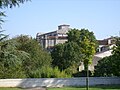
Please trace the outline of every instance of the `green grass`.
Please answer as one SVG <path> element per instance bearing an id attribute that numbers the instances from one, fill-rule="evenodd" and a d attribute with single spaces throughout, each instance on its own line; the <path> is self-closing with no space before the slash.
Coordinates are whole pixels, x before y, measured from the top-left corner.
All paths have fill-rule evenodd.
<path id="1" fill-rule="evenodd" d="M 10 88 L 0 87 L 0 90 L 22 90 L 24 89 L 16 88 Z"/>
<path id="2" fill-rule="evenodd" d="M 120 85 L 116 85 L 112 86 L 98 86 L 90 87 L 89 90 L 120 90 Z M 86 90 L 86 88 L 84 87 L 64 87 L 60 88 L 49 88 L 46 90 Z"/>
<path id="3" fill-rule="evenodd" d="M 90 87 L 89 90 L 120 90 L 120 85 L 104 86 L 105 85 L 102 86 L 103 85 L 99 86 Z M 47 90 L 86 90 L 86 88 L 84 87 L 64 87 L 60 88 L 47 88 Z M 0 90 L 25 90 L 27 89 L 14 88 L 5 88 L 1 87 Z"/>

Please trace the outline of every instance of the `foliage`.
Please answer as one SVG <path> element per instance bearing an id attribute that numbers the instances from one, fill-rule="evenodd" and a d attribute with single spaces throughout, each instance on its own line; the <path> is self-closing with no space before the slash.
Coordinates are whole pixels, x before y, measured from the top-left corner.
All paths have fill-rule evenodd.
<path id="1" fill-rule="evenodd" d="M 85 69 L 86 71 L 88 67 L 88 63 L 89 65 L 92 61 L 93 55 L 94 55 L 96 50 L 95 51 L 96 47 L 97 44 L 95 43 L 97 43 L 96 40 L 96 39 L 93 32 L 90 32 L 86 29 L 81 29 L 80 31 L 77 29 L 78 30 L 74 29 L 70 31 L 69 30 L 68 37 L 68 42 L 71 41 L 73 41 L 78 44 L 80 49 L 79 48 L 80 52 L 80 55 L 79 53 L 80 57 L 80 61 L 84 62 Z"/>
<path id="2" fill-rule="evenodd" d="M 72 29 L 67 33 L 68 35 L 68 42 L 77 42 L 75 43 L 79 42 L 80 37 L 80 33 L 81 33 L 79 29 Z"/>
<path id="3" fill-rule="evenodd" d="M 1 39 L 2 41 L 0 43 L 1 47 L 0 56 L 0 78 L 25 78 L 25 77 L 29 78 L 46 77 L 63 77 L 67 77 L 67 76 L 64 72 L 60 72 L 57 68 L 53 69 L 51 67 L 51 62 L 52 60 L 50 54 L 45 51 L 41 48 L 39 44 L 36 40 L 31 38 L 31 37 L 25 35 L 21 35 L 9 40 L 5 40 Z"/>
<path id="4" fill-rule="evenodd" d="M 5 37 L 0 40 L 4 40 L 0 42 L 0 48 L 1 46 L 0 51 L 0 78 L 21 78 L 25 77 L 25 76 L 22 66 L 22 60 L 28 59 L 29 58 L 29 54 L 23 51 L 17 50 L 15 45 L 16 43 L 10 40 L 5 40 L 4 42 Z"/>
<path id="5" fill-rule="evenodd" d="M 111 55 L 113 56 L 106 57 L 99 61 L 96 67 L 95 68 L 95 76 L 105 76 L 103 77 L 110 76 L 120 76 L 120 70 L 119 72 L 120 68 L 120 56 Z"/>
<path id="6" fill-rule="evenodd" d="M 36 75 L 32 75 L 32 76 L 30 75 L 34 73 L 31 72 L 35 71 L 33 72 L 41 70 L 43 67 L 49 67 L 51 66 L 51 62 L 52 60 L 50 54 L 45 51 L 41 48 L 39 44 L 36 40 L 31 38 L 31 37 L 25 35 L 21 35 L 13 39 L 15 41 L 18 43 L 17 48 L 19 50 L 21 50 L 26 52 L 30 54 L 30 59 L 25 59 L 23 62 L 23 66 L 25 71 L 27 75 L 27 77 L 32 77 Z"/>
<path id="7" fill-rule="evenodd" d="M 68 43 L 56 45 L 51 54 L 53 59 L 54 59 L 52 63 L 54 67 L 55 66 L 58 66 L 60 70 L 64 70 L 68 68 L 69 67 L 71 67 L 74 63 L 77 67 L 78 65 L 77 66 L 79 59 L 79 50 L 77 49 L 79 49 L 77 44 L 72 42 L 70 42 Z"/>
<path id="8" fill-rule="evenodd" d="M 8 35 L 3 34 L 3 31 L 0 31 L 0 42 L 1 42 L 7 39 Z M 0 45 L 1 45 L 1 44 L 0 43 Z"/>
<path id="9" fill-rule="evenodd" d="M 72 65 L 71 66 L 64 70 L 66 74 L 73 76 L 74 73 L 78 72 L 78 65 L 75 64 L 74 66 L 74 64 Z"/>
<path id="10" fill-rule="evenodd" d="M 82 72 L 77 72 L 73 74 L 73 77 L 86 77 L 87 75 L 86 76 L 86 71 L 84 70 L 80 71 Z M 92 76 L 92 73 L 89 69 L 89 77 Z"/>
<path id="11" fill-rule="evenodd" d="M 116 44 L 113 48 L 113 53 L 112 51 L 113 55 L 115 55 L 119 56 L 120 54 L 120 37 L 116 37 L 115 40 L 116 38 Z"/>
<path id="12" fill-rule="evenodd" d="M 14 6 L 19 6 L 20 3 L 24 3 L 26 1 L 31 1 L 29 0 L 0 0 L 0 8 L 4 8 L 8 7 L 12 8 Z"/>
<path id="13" fill-rule="evenodd" d="M 66 74 L 64 71 L 60 71 L 56 66 L 55 68 L 49 67 L 42 67 L 42 68 L 35 70 L 37 71 L 32 71 L 31 76 L 32 77 L 40 78 L 38 77 L 45 78 L 67 78 L 72 76 Z"/>
<path id="14" fill-rule="evenodd" d="M 71 41 L 75 42 L 79 44 L 81 42 L 86 38 L 89 39 L 90 42 L 94 42 L 96 45 L 96 42 L 97 44 L 96 39 L 93 32 L 91 32 L 87 29 L 83 29 L 79 30 L 80 29 L 71 29 L 68 33 L 68 42 L 72 42 Z"/>
<path id="15" fill-rule="evenodd" d="M 90 32 L 86 29 L 80 29 L 82 30 L 75 29 L 73 29 L 69 31 L 68 34 L 68 41 L 66 43 L 62 44 L 56 45 L 51 53 L 52 59 L 53 57 L 53 63 L 52 61 L 53 66 L 59 66 L 57 67 L 61 70 L 65 70 L 68 73 L 74 72 L 76 71 L 78 66 L 79 66 L 80 62 L 84 62 L 85 66 L 85 69 L 87 69 L 88 63 L 89 65 L 92 61 L 92 58 L 95 52 L 96 46 L 96 39 L 93 33 L 94 32 Z M 75 66 L 72 68 L 70 67 Z M 73 70 L 75 71 L 72 71 Z"/>
<path id="16" fill-rule="evenodd" d="M 112 66 L 111 68 L 110 65 L 112 62 L 111 63 L 112 56 L 108 57 L 106 57 L 99 61 L 98 62 L 97 66 L 95 66 L 95 76 L 112 76 L 113 75 L 111 71 L 112 70 Z"/>
<path id="17" fill-rule="evenodd" d="M 120 76 L 120 70 L 119 72 L 120 68 L 120 38 L 116 38 L 116 45 L 113 49 L 113 55 L 112 55 L 108 57 L 106 57 L 99 61 L 96 67 L 95 68 L 95 76 Z"/>
<path id="18" fill-rule="evenodd" d="M 0 11 L 0 28 L 2 28 L 2 23 L 4 22 L 3 17 L 6 17 L 5 13 Z"/>

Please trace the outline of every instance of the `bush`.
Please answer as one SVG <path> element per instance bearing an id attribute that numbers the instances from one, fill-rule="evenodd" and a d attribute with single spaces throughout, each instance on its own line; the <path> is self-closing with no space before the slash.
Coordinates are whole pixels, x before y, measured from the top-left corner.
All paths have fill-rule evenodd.
<path id="1" fill-rule="evenodd" d="M 87 75 L 86 76 L 86 71 L 84 70 L 80 72 L 78 72 L 73 74 L 73 77 L 86 77 Z M 92 76 L 92 72 L 90 70 L 89 73 L 89 77 Z"/>
<path id="2" fill-rule="evenodd" d="M 75 73 L 79 70 L 76 69 L 77 67 L 76 68 L 77 64 L 76 66 L 73 65 L 68 68 L 64 70 L 66 74 L 73 76 L 71 75 Z"/>
<path id="3" fill-rule="evenodd" d="M 67 78 L 72 76 L 66 74 L 64 71 L 60 71 L 58 68 L 58 67 L 53 68 L 51 67 L 42 67 L 42 68 L 35 71 L 32 71 L 32 73 L 30 75 L 31 78 Z"/>

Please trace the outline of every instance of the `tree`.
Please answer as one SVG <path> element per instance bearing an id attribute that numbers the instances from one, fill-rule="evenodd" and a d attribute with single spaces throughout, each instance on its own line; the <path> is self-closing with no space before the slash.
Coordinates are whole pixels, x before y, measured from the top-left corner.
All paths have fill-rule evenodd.
<path id="1" fill-rule="evenodd" d="M 29 54 L 23 51 L 19 50 L 16 49 L 16 43 L 10 40 L 4 40 L 6 39 L 6 35 L 2 34 L 0 34 L 4 36 L 0 38 L 0 78 L 22 78 L 27 76 L 25 75 L 22 67 L 22 61 L 24 61 L 24 60 L 29 58 Z"/>
<path id="2" fill-rule="evenodd" d="M 90 32 L 86 29 L 77 30 L 79 29 L 73 29 L 68 32 L 68 42 L 65 43 L 65 44 L 55 47 L 51 54 L 53 59 L 53 65 L 58 65 L 59 68 L 66 71 L 68 73 L 73 74 L 69 72 L 71 72 L 71 71 L 75 73 L 75 72 L 70 69 L 72 69 L 71 66 L 75 67 L 81 64 L 80 63 L 80 62 L 84 62 L 85 72 L 86 70 L 87 74 L 86 82 L 87 90 L 88 90 L 88 78 L 89 74 L 88 67 L 90 63 L 91 65 L 92 61 L 92 60 L 96 50 L 96 39 L 93 32 Z"/>
<path id="3" fill-rule="evenodd" d="M 12 8 L 14 6 L 19 6 L 20 3 L 24 3 L 26 1 L 31 1 L 29 0 L 0 0 L 0 8 L 4 8 L 8 7 Z"/>
<path id="4" fill-rule="evenodd" d="M 93 75 L 98 76 L 104 76 L 104 77 L 108 76 L 112 76 L 112 72 L 110 71 L 112 71 L 112 67 L 110 67 L 111 62 L 110 62 L 112 58 L 112 56 L 108 57 L 106 57 L 99 61 L 98 62 L 97 66 L 95 66 L 95 74 Z"/>
<path id="5" fill-rule="evenodd" d="M 95 76 L 105 76 L 103 77 L 112 76 L 120 76 L 120 70 L 119 72 L 120 67 L 119 63 L 120 65 L 120 56 L 114 55 L 110 55 L 112 56 L 106 57 L 100 60 L 95 68 Z"/>
<path id="6" fill-rule="evenodd" d="M 64 72 L 59 71 L 57 67 L 53 68 L 51 67 L 51 63 L 52 59 L 51 58 L 50 53 L 47 52 L 42 49 L 37 41 L 26 35 L 20 35 L 22 36 L 18 36 L 9 40 L 4 40 L 1 42 L 0 59 L 0 78 L 37 78 L 44 77 L 42 78 L 53 77 L 70 77 L 63 71 Z"/>
<path id="7" fill-rule="evenodd" d="M 113 48 L 113 51 L 111 56 L 107 57 L 104 58 L 100 60 L 95 68 L 95 76 L 120 76 L 120 70 L 119 72 L 120 68 L 120 38 L 116 38 L 116 44 Z"/>
<path id="8" fill-rule="evenodd" d="M 52 52 L 53 64 L 54 66 L 58 66 L 59 68 L 63 70 L 66 69 L 71 66 L 77 66 L 77 68 L 81 61 L 83 61 L 85 66 L 86 71 L 88 67 L 88 64 L 92 62 L 92 60 L 91 62 L 93 56 L 95 52 L 96 44 L 96 39 L 93 33 L 94 32 L 90 32 L 86 29 L 80 29 L 82 30 L 75 29 L 73 29 L 69 31 L 68 34 L 68 42 L 64 43 L 65 44 L 56 45 Z"/>
<path id="9" fill-rule="evenodd" d="M 0 31 L 0 42 L 1 42 L 7 39 L 8 35 L 6 35 L 2 33 L 4 31 Z"/>
<path id="10" fill-rule="evenodd" d="M 81 51 L 80 56 L 81 57 L 80 60 L 84 62 L 85 68 L 86 71 L 88 67 L 88 63 L 89 65 L 92 61 L 92 58 L 95 53 L 96 45 L 97 45 L 96 42 L 97 44 L 96 39 L 93 32 L 90 32 L 86 29 L 82 29 L 79 31 L 78 29 L 74 29 L 70 31 L 69 30 L 68 37 L 68 42 L 71 42 L 72 41 L 78 44 L 80 49 L 80 53 Z"/>
<path id="11" fill-rule="evenodd" d="M 42 49 L 42 47 L 40 47 L 39 43 L 34 39 L 33 39 L 30 37 L 26 35 L 22 35 L 18 36 L 12 39 L 18 43 L 17 48 L 19 50 L 25 51 L 26 52 L 30 54 L 30 59 L 27 59 L 23 61 L 23 66 L 25 71 L 27 75 L 27 77 L 36 77 L 36 75 L 36 71 L 37 72 L 41 70 L 43 67 L 47 67 L 46 68 L 51 66 L 52 59 L 51 58 L 50 54 Z M 38 76 L 37 77 L 41 77 L 39 76 L 40 74 L 40 72 L 39 73 L 39 74 L 37 74 Z"/>
<path id="12" fill-rule="evenodd" d="M 113 71 L 115 76 L 120 76 L 120 70 L 119 72 L 120 68 L 120 37 L 116 37 L 116 44 L 113 49 L 113 53 L 112 51 L 113 55 L 113 59 L 115 60 L 111 61 L 114 63 L 112 63 Z"/>
<path id="13" fill-rule="evenodd" d="M 96 42 L 96 39 L 93 32 L 90 32 L 86 29 L 81 29 L 79 33 L 79 31 L 74 29 L 73 31 L 69 31 L 74 33 L 68 33 L 68 37 L 74 37 L 72 38 L 68 38 L 68 41 L 74 41 L 79 45 L 80 49 L 80 53 L 81 52 L 80 54 L 81 58 L 80 59 L 83 63 L 84 61 L 84 66 L 86 73 L 87 77 L 86 75 L 87 78 L 86 79 L 86 86 L 87 90 L 88 90 L 89 84 L 88 78 L 89 76 L 89 72 L 88 67 L 90 63 L 91 65 L 92 61 L 92 60 L 96 50 L 96 44 L 97 46 Z M 74 40 L 75 36 L 77 38 Z"/>
<path id="14" fill-rule="evenodd" d="M 68 42 L 70 43 L 60 44 L 56 45 L 51 53 L 52 59 L 53 57 L 53 62 L 52 63 L 54 67 L 57 66 L 58 66 L 58 67 L 61 71 L 66 69 L 72 66 L 75 66 L 76 69 L 78 66 L 78 62 L 80 62 L 80 61 L 79 57 L 80 59 L 79 50 L 78 51 L 79 47 L 76 43 L 72 42 Z"/>
<path id="15" fill-rule="evenodd" d="M 59 66 L 57 67 L 61 70 L 63 70 L 64 66 L 63 64 L 64 58 L 63 59 L 64 49 L 64 45 L 62 44 L 58 44 L 57 46 L 56 44 L 51 53 L 51 55 L 53 59 L 52 63 L 53 67 Z"/>
<path id="16" fill-rule="evenodd" d="M 114 44 L 116 44 L 113 48 L 113 53 L 112 51 L 113 55 L 115 55 L 119 56 L 120 54 L 120 37 L 117 37 L 115 38 L 116 40 L 115 39 L 116 43 Z"/>

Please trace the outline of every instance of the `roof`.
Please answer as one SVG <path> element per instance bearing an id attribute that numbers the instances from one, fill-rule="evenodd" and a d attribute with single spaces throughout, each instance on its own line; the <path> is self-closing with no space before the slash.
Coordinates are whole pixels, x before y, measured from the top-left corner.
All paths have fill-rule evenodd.
<path id="1" fill-rule="evenodd" d="M 98 40 L 98 44 L 101 45 L 108 45 L 108 40 Z"/>
<path id="2" fill-rule="evenodd" d="M 61 25 L 60 25 L 57 27 L 62 26 L 69 26 L 71 25 L 63 24 Z"/>

